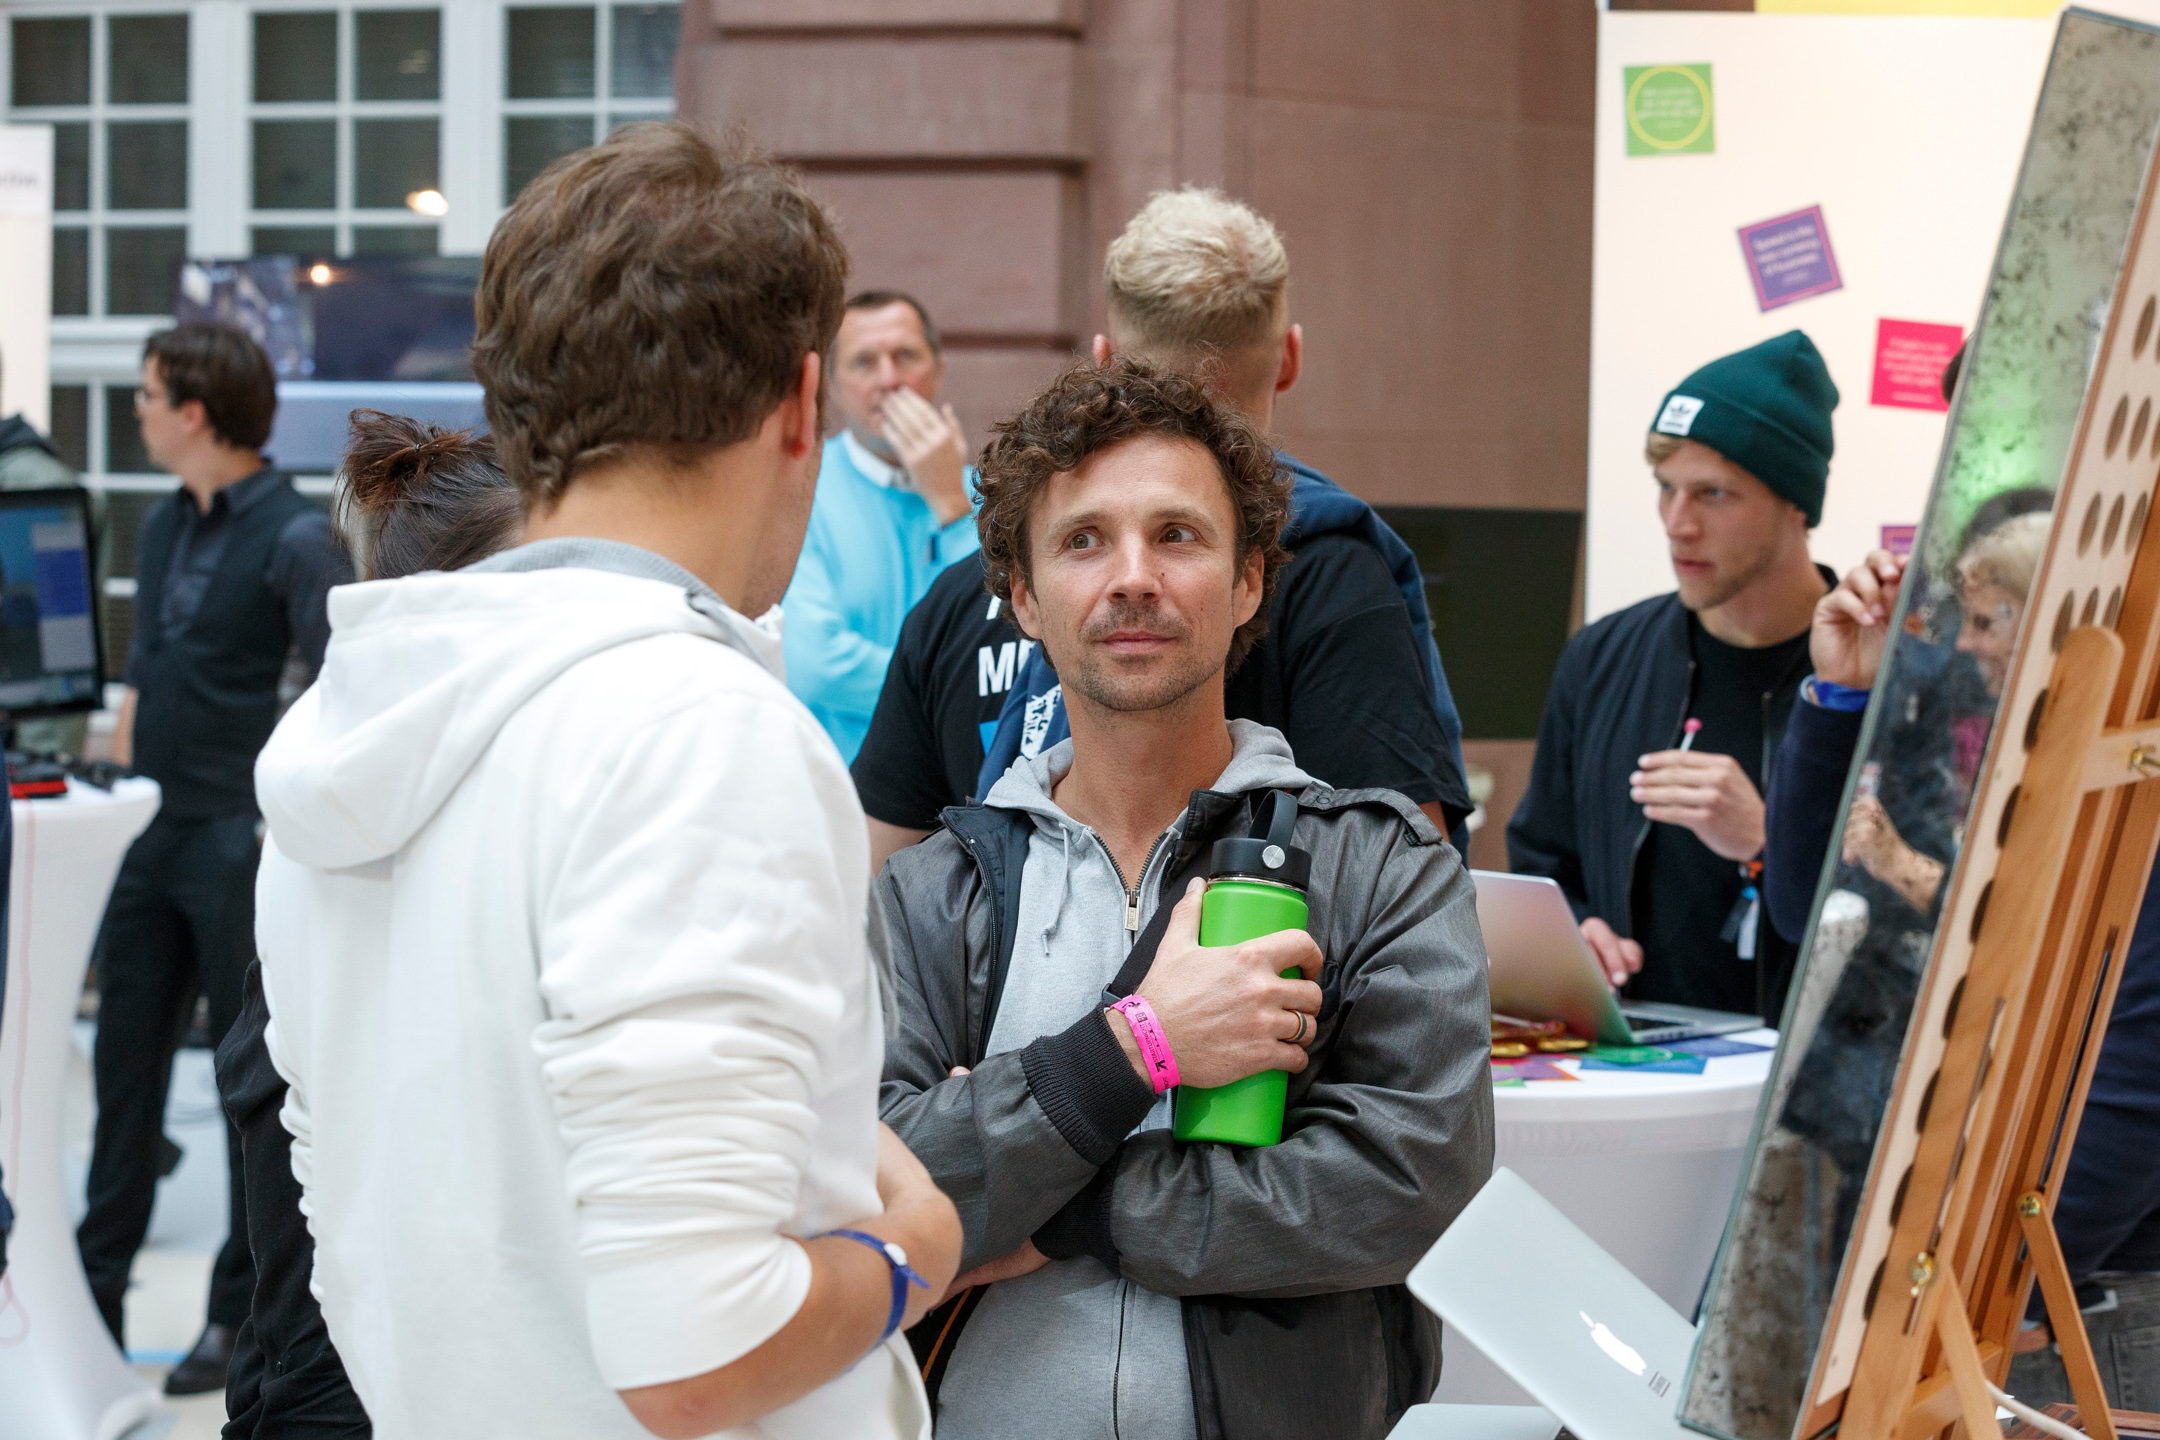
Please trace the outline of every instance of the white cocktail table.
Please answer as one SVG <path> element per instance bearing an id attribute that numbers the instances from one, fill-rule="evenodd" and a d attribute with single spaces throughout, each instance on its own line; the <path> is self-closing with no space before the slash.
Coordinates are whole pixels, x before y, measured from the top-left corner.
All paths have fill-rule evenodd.
<path id="1" fill-rule="evenodd" d="M 1710 1059 L 1701 1075 L 1641 1073 L 1619 1070 L 1580 1071 L 1572 1060 L 1560 1067 L 1580 1075 L 1573 1081 L 1538 1081 L 1495 1090 L 1496 1164 L 1514 1171 L 1684 1317 L 1693 1316 L 1730 1211 L 1759 1097 L 1773 1050 Z M 1535 1402 L 1467 1341 L 1448 1331 L 1436 1401 L 1464 1405 L 1531 1405 Z M 1533 1255 L 1521 1258 L 1525 1286 L 1550 1283 Z M 1731 1036 L 1734 1041 L 1775 1044 L 1775 1031 L 1761 1030 Z"/>
<path id="2" fill-rule="evenodd" d="M 60 1440 L 114 1440 L 159 1408 L 155 1391 L 130 1369 L 96 1310 L 77 1255 L 63 1169 L 61 1111 L 72 1026 L 98 926 L 123 856 L 159 808 L 159 788 L 152 780 L 130 778 L 108 793 L 75 783 L 66 798 L 12 802 L 14 834 L 8 917 L 5 1007 L 0 1012 L 0 1172 L 15 1212 L 7 1274 L 0 1277 L 0 1436 Z"/>

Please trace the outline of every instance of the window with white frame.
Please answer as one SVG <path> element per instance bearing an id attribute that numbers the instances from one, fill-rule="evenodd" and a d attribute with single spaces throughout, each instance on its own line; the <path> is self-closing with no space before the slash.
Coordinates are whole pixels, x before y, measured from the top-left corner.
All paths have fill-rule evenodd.
<path id="1" fill-rule="evenodd" d="M 263 0 L 8 0 L 0 31 L 8 118 L 56 126 L 53 431 L 57 448 L 102 489 L 162 489 L 142 451 L 131 404 L 143 338 L 168 320 L 175 273 L 182 259 L 282 253 L 315 256 L 478 253 L 502 208 L 544 165 L 630 121 L 671 115 L 678 4 L 505 4 L 503 0 Z"/>
<path id="2" fill-rule="evenodd" d="M 506 203 L 555 158 L 590 145 L 622 125 L 643 119 L 664 118 L 672 112 L 673 72 L 681 8 L 674 4 L 557 5 L 512 5 L 505 9 L 503 189 Z"/>
<path id="3" fill-rule="evenodd" d="M 186 251 L 189 202 L 190 14 L 184 12 L 57 15 L 15 14 L 10 25 L 10 112 L 15 121 L 49 122 L 55 127 L 55 210 L 53 304 L 55 316 L 155 315 L 170 308 L 170 280 Z"/>
<path id="4" fill-rule="evenodd" d="M 442 126 L 442 14 L 438 8 L 258 10 L 251 17 L 248 220 L 251 253 L 301 256 L 433 254 L 440 250 L 438 220 L 449 208 L 442 190 L 440 155 Z"/>

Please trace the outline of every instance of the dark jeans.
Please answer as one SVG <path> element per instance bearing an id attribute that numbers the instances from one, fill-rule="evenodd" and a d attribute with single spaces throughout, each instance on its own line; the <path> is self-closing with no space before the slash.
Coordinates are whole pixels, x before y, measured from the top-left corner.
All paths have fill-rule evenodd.
<path id="1" fill-rule="evenodd" d="M 2086 1105 L 2056 1207 L 2056 1227 L 2079 1298 L 2104 1388 L 2114 1409 L 2160 1411 L 2160 1186 L 2160 1107 L 2118 1105 L 2095 1100 Z M 2014 1360 L 2007 1389 L 2034 1405 L 2074 1402 L 2058 1346 L 2052 1345 Z M 2036 1301 L 2027 1314 L 2045 1314 Z"/>
<path id="2" fill-rule="evenodd" d="M 2102 1275 L 2079 1285 L 2079 1297 L 2085 1306 L 2084 1321 L 2110 1408 L 2150 1412 L 2160 1409 L 2160 1274 Z M 2016 1357 L 2009 1372 L 2007 1392 L 2036 1407 L 2056 1403 L 2075 1403 L 2058 1345 L 2050 1344 L 2044 1349 Z"/>
<path id="3" fill-rule="evenodd" d="M 363 1440 L 372 1434 L 370 1421 L 350 1383 L 309 1287 L 315 1249 L 301 1209 L 302 1189 L 291 1166 L 292 1136 L 282 1127 L 280 1112 L 288 1087 L 274 1067 L 266 1045 L 267 1008 L 257 963 L 248 970 L 241 1013 L 217 1052 L 217 1078 L 226 1113 L 242 1135 L 248 1202 L 249 1241 L 257 1273 L 252 1312 L 240 1331 L 228 1379 L 226 1440 Z"/>
<path id="4" fill-rule="evenodd" d="M 76 1235 L 84 1268 L 101 1313 L 118 1338 L 128 1274 L 149 1227 L 159 1170 L 159 1150 L 174 1055 L 199 994 L 207 997 L 213 1044 L 225 1034 L 239 1010 L 244 972 L 253 958 L 254 884 L 260 852 L 253 813 L 201 819 L 157 817 L 130 848 L 119 872 L 95 949 L 100 997 L 94 1067 L 98 1108 L 88 1186 L 88 1212 Z M 231 1230 L 213 1268 L 208 1321 L 238 1327 L 248 1316 L 254 1274 L 247 1243 L 241 1143 L 228 1121 L 227 1146 Z"/>

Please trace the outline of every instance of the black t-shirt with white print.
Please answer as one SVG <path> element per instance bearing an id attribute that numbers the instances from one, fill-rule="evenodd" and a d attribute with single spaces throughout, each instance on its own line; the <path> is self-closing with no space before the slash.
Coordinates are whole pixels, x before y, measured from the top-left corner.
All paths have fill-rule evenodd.
<path id="1" fill-rule="evenodd" d="M 905 618 L 870 725 L 851 770 L 864 809 L 871 818 L 911 829 L 935 829 L 942 809 L 970 798 L 1005 699 L 1034 645 L 1009 620 L 1004 604 L 985 590 L 984 567 L 979 555 L 949 565 Z"/>

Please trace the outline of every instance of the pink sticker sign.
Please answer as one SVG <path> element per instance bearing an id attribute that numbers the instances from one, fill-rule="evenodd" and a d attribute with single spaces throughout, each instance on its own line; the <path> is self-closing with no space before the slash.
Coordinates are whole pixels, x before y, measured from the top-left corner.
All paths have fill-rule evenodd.
<path id="1" fill-rule="evenodd" d="M 1870 404 L 1942 413 L 1949 408 L 1941 389 L 1941 376 L 1963 341 L 1964 332 L 1960 326 L 1883 318 L 1879 320 Z"/>
<path id="2" fill-rule="evenodd" d="M 1917 525 L 1884 525 L 1880 527 L 1881 548 L 1896 556 L 1909 556 L 1912 552 L 1917 530 Z"/>

